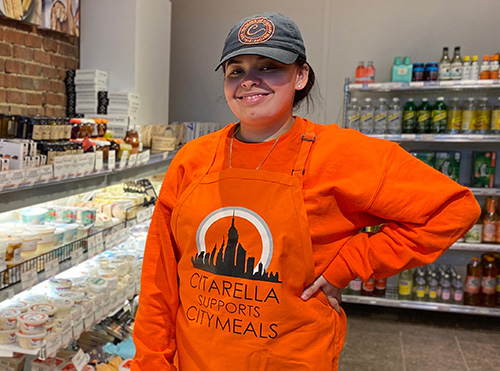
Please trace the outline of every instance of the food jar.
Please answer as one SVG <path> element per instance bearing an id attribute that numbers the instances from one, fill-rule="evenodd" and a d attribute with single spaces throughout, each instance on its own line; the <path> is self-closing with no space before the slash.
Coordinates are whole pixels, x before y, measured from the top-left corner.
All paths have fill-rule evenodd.
<path id="1" fill-rule="evenodd" d="M 57 309 L 54 305 L 47 303 L 40 303 L 38 304 L 30 305 L 29 310 L 35 312 L 44 313 L 48 315 L 48 319 L 47 323 L 53 323 L 56 315 Z"/>
<path id="2" fill-rule="evenodd" d="M 124 139 L 124 142 L 131 145 L 132 149 L 130 154 L 137 154 L 138 152 L 140 143 L 137 131 L 133 130 L 128 130 Z"/>
<path id="3" fill-rule="evenodd" d="M 21 215 L 23 223 L 28 224 L 44 224 L 48 213 L 48 209 L 44 208 L 29 208 L 21 211 Z"/>
<path id="4" fill-rule="evenodd" d="M 28 303 L 24 301 L 13 301 L 8 304 L 9 305 L 4 306 L 5 309 L 13 309 L 18 310 L 22 313 L 26 313 L 28 310 Z"/>
<path id="5" fill-rule="evenodd" d="M 43 344 L 45 336 L 47 335 L 47 332 L 44 328 L 43 332 L 41 332 L 36 334 L 32 334 L 26 333 L 21 330 L 16 333 L 19 344 L 22 348 L 27 349 L 36 349 L 40 348 Z"/>
<path id="6" fill-rule="evenodd" d="M 50 292 L 54 295 L 58 295 L 63 292 L 65 292 L 71 290 L 72 286 L 72 281 L 68 279 L 60 278 L 51 278 L 49 281 L 49 286 Z"/>
<path id="7" fill-rule="evenodd" d="M 9 330 L 16 329 L 18 320 L 17 319 L 21 312 L 20 310 L 16 309 L 6 308 L 2 308 L 4 309 L 0 309 L 0 330 Z"/>
<path id="8" fill-rule="evenodd" d="M 10 344 L 14 343 L 17 339 L 16 334 L 16 329 L 10 329 L 6 330 L 0 330 L 0 344 Z"/>
<path id="9" fill-rule="evenodd" d="M 20 261 L 21 257 L 21 253 L 22 249 L 23 239 L 22 235 L 18 234 L 19 235 L 11 235 L 11 236 L 7 238 L 7 243 L 5 259 L 7 261 L 16 262 Z"/>
<path id="10" fill-rule="evenodd" d="M 48 314 L 36 312 L 28 312 L 28 313 L 20 315 L 18 319 L 20 326 L 21 331 L 26 334 L 37 334 L 45 331 L 45 325 L 48 321 Z"/>
<path id="11" fill-rule="evenodd" d="M 50 300 L 51 304 L 55 305 L 57 309 L 56 316 L 56 318 L 60 319 L 61 318 L 65 318 L 69 317 L 71 313 L 71 309 L 74 305 L 74 301 L 70 299 L 66 298 L 58 297 L 57 298 L 53 298 Z"/>

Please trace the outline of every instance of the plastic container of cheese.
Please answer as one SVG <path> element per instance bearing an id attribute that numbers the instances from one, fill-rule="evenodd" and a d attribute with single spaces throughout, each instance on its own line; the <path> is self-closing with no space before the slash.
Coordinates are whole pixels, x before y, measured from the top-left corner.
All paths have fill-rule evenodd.
<path id="1" fill-rule="evenodd" d="M 21 313 L 21 311 L 17 309 L 6 308 L 4 309 L 0 309 L 0 330 L 14 330 L 16 329 L 18 320 L 17 319 L 18 317 Z"/>
<path id="2" fill-rule="evenodd" d="M 21 331 L 25 334 L 37 334 L 45 332 L 45 326 L 48 321 L 48 314 L 37 312 L 28 312 L 28 313 L 20 315 L 18 319 L 20 326 Z"/>
<path id="3" fill-rule="evenodd" d="M 43 344 L 44 342 L 44 338 L 47 334 L 47 331 L 43 330 L 43 332 L 35 334 L 27 334 L 21 330 L 16 333 L 17 339 L 19 343 L 20 346 L 25 349 L 36 349 L 40 348 Z"/>

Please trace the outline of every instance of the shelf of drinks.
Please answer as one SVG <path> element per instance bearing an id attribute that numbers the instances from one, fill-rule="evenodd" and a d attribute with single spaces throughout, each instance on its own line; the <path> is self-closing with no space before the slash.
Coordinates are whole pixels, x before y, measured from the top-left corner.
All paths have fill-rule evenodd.
<path id="1" fill-rule="evenodd" d="M 43 182 L 36 182 L 28 184 L 19 184 L 15 186 L 4 187 L 0 191 L 0 212 L 4 212 L 49 201 L 99 189 L 107 187 L 112 185 L 150 176 L 166 171 L 170 163 L 177 151 L 166 152 L 151 154 L 146 162 L 142 163 L 126 164 L 118 168 L 94 172 L 81 176 L 77 176 L 67 177 L 63 179 L 53 179 Z"/>
<path id="2" fill-rule="evenodd" d="M 398 287 L 387 287 L 386 296 L 384 297 L 350 295 L 342 295 L 343 302 L 356 304 L 373 305 L 389 307 L 413 309 L 442 312 L 468 314 L 500 317 L 500 308 L 481 307 L 453 304 L 419 301 L 403 300 L 397 299 Z"/>
<path id="3" fill-rule="evenodd" d="M 65 271 L 82 262 L 127 240 L 130 235 L 130 228 L 151 218 L 154 208 L 152 205 L 143 208 L 142 210 L 137 212 L 137 217 L 115 225 L 106 229 L 95 231 L 87 237 L 72 242 L 43 253 L 0 271 L 0 302 L 9 299 L 18 294 L 56 275 Z"/>
<path id="4" fill-rule="evenodd" d="M 399 91 L 431 90 L 444 90 L 481 89 L 500 89 L 500 81 L 488 79 L 489 80 L 458 80 L 436 81 L 425 81 L 403 82 L 368 83 L 368 84 L 357 83 L 347 84 L 346 87 L 349 91 L 376 91 L 380 92 Z"/>
<path id="5" fill-rule="evenodd" d="M 381 139 L 397 142 L 441 142 L 445 143 L 447 142 L 456 143 L 481 143 L 483 142 L 500 143 L 500 135 L 496 134 L 368 134 L 368 136 Z"/>
<path id="6" fill-rule="evenodd" d="M 455 242 L 450 248 L 450 250 L 474 251 L 487 252 L 499 252 L 500 254 L 500 244 L 477 243 L 461 242 Z"/>

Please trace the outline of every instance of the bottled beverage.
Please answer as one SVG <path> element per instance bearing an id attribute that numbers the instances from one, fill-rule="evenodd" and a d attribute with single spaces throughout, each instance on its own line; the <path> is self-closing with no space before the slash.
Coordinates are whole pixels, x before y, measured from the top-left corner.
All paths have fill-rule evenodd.
<path id="1" fill-rule="evenodd" d="M 488 97 L 481 97 L 478 105 L 476 113 L 476 133 L 481 134 L 485 134 L 490 132 L 491 120 L 491 107 L 488 102 Z"/>
<path id="2" fill-rule="evenodd" d="M 400 272 L 399 277 L 399 286 L 398 295 L 399 299 L 404 300 L 411 300 L 412 298 L 413 286 L 413 276 L 412 271 L 410 269 Z"/>
<path id="3" fill-rule="evenodd" d="M 450 80 L 451 78 L 451 63 L 448 53 L 448 48 L 444 46 L 442 56 L 439 62 L 439 80 Z"/>
<path id="4" fill-rule="evenodd" d="M 362 285 L 361 295 L 364 296 L 373 296 L 374 289 L 375 285 L 375 281 L 373 278 L 369 278 L 368 281 L 364 281 Z"/>
<path id="5" fill-rule="evenodd" d="M 467 274 L 465 286 L 464 299 L 464 304 L 467 305 L 480 306 L 480 292 L 482 276 L 482 268 L 477 257 L 473 257 L 471 262 L 467 266 Z"/>
<path id="6" fill-rule="evenodd" d="M 428 102 L 428 98 L 422 98 L 422 101 L 417 110 L 417 125 L 416 129 L 417 133 L 430 133 L 431 125 L 431 106 Z"/>
<path id="7" fill-rule="evenodd" d="M 478 56 L 476 55 L 472 57 L 471 64 L 471 79 L 474 80 L 478 80 L 479 78 L 480 69 L 479 65 Z"/>
<path id="8" fill-rule="evenodd" d="M 374 129 L 374 107 L 371 102 L 371 98 L 366 98 L 364 107 L 362 109 L 360 127 L 360 131 L 365 134 L 372 134 Z"/>
<path id="9" fill-rule="evenodd" d="M 485 258 L 485 263 L 483 267 L 483 273 L 481 287 L 481 305 L 488 307 L 494 307 L 496 303 L 496 284 L 498 273 L 498 268 L 495 262 L 495 258 L 488 254 Z"/>
<path id="10" fill-rule="evenodd" d="M 454 55 L 452 60 L 451 63 L 451 69 L 450 76 L 451 74 L 451 79 L 456 80 L 460 80 L 462 77 L 462 60 L 460 54 L 460 47 L 455 47 L 454 51 Z"/>
<path id="11" fill-rule="evenodd" d="M 498 97 L 497 101 L 492 108 L 491 123 L 491 132 L 494 134 L 500 134 L 500 97 Z"/>
<path id="12" fill-rule="evenodd" d="M 355 83 L 366 83 L 366 74 L 365 70 L 364 61 L 360 61 L 358 64 L 358 65 L 355 72 Z"/>
<path id="13" fill-rule="evenodd" d="M 368 83 L 374 83 L 375 79 L 375 68 L 373 65 L 373 61 L 368 61 L 368 63 L 366 69 L 366 74 Z"/>
<path id="14" fill-rule="evenodd" d="M 352 98 L 351 101 L 347 107 L 345 127 L 357 130 L 360 130 L 361 112 L 361 107 L 357 102 L 357 98 Z"/>
<path id="15" fill-rule="evenodd" d="M 462 116 L 462 133 L 471 134 L 475 133 L 476 127 L 475 129 L 476 119 L 476 105 L 473 97 L 469 97 L 463 109 Z"/>
<path id="16" fill-rule="evenodd" d="M 455 304 L 463 304 L 463 295 L 464 295 L 462 279 L 461 275 L 457 275 L 453 281 L 452 284 L 453 291 L 452 294 L 452 303 Z"/>
<path id="17" fill-rule="evenodd" d="M 399 103 L 399 98 L 395 97 L 390 105 L 388 110 L 387 123 L 387 134 L 401 134 L 402 130 L 402 123 L 403 111 Z"/>
<path id="18" fill-rule="evenodd" d="M 455 134 L 460 133 L 462 126 L 462 107 L 459 101 L 459 97 L 453 97 L 448 109 L 447 125 L 447 129 L 448 133 Z"/>
<path id="19" fill-rule="evenodd" d="M 445 133 L 447 126 L 447 107 L 444 101 L 444 97 L 438 97 L 436 102 L 432 110 L 432 114 L 431 131 L 433 133 Z"/>
<path id="20" fill-rule="evenodd" d="M 499 79 L 499 56 L 500 55 L 496 54 L 491 57 L 490 68 L 490 79 L 494 79 L 497 80 Z"/>
<path id="21" fill-rule="evenodd" d="M 405 104 L 403 108 L 403 112 L 402 133 L 415 133 L 417 124 L 417 108 L 413 100 L 413 98 L 409 98 Z"/>
<path id="22" fill-rule="evenodd" d="M 490 69 L 489 56 L 484 54 L 482 63 L 480 69 L 479 79 L 483 80 L 486 79 L 490 79 Z"/>
<path id="23" fill-rule="evenodd" d="M 414 281 L 413 300 L 418 301 L 425 301 L 426 299 L 426 284 L 425 273 L 422 269 L 417 269 L 415 273 Z"/>
<path id="24" fill-rule="evenodd" d="M 361 295 L 362 283 L 361 279 L 358 276 L 356 279 L 351 281 L 349 285 L 351 294 L 354 295 Z"/>
<path id="25" fill-rule="evenodd" d="M 444 303 L 449 303 L 452 301 L 451 292 L 451 286 L 450 275 L 446 273 L 441 277 L 440 283 L 441 291 L 440 301 Z"/>
<path id="26" fill-rule="evenodd" d="M 424 74 L 424 80 L 427 81 L 436 81 L 438 80 L 439 68 L 439 63 L 437 62 L 430 62 L 432 63 L 428 63 L 425 65 Z"/>
<path id="27" fill-rule="evenodd" d="M 380 98 L 378 104 L 375 109 L 374 120 L 374 131 L 372 131 L 376 134 L 385 134 L 387 131 L 387 122 L 388 106 L 387 106 L 385 98 Z"/>
<path id="28" fill-rule="evenodd" d="M 464 80 L 470 80 L 471 78 L 471 61 L 469 56 L 464 56 L 462 66 L 462 75 L 461 79 Z"/>
<path id="29" fill-rule="evenodd" d="M 496 200 L 493 198 L 486 198 L 486 205 L 485 212 L 483 218 L 483 227 L 482 242 L 491 243 L 496 243 L 496 235 L 498 220 L 498 215 L 496 211 Z"/>
<path id="30" fill-rule="evenodd" d="M 376 296 L 385 296 L 386 290 L 386 285 L 387 279 L 385 278 L 380 278 L 382 279 L 377 279 L 375 282 L 375 286 L 373 295 Z"/>

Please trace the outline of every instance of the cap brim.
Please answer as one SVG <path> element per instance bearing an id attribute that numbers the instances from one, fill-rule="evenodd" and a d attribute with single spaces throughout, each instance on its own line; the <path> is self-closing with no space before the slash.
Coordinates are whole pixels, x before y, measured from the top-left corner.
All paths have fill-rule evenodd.
<path id="1" fill-rule="evenodd" d="M 280 49 L 265 47 L 256 47 L 252 46 L 254 47 L 242 48 L 229 54 L 223 58 L 217 66 L 215 70 L 216 71 L 226 62 L 230 59 L 242 55 L 257 55 L 270 58 L 284 64 L 290 64 L 294 63 L 297 59 L 299 55 L 296 53 Z"/>

